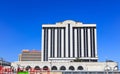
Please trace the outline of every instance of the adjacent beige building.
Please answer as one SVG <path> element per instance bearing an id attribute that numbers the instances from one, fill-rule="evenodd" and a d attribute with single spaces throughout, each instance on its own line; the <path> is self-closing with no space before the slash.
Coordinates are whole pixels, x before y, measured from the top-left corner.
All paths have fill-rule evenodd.
<path id="1" fill-rule="evenodd" d="M 19 61 L 41 61 L 41 52 L 36 50 L 30 50 L 32 51 L 28 50 L 23 50 L 21 54 L 19 54 Z"/>

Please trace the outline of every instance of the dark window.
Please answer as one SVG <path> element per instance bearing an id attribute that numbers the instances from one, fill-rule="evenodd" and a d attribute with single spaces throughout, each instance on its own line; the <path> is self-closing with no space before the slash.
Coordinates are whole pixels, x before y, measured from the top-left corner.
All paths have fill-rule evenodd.
<path id="1" fill-rule="evenodd" d="M 84 36 L 83 34 L 84 38 L 84 57 L 86 57 L 86 28 L 84 28 L 83 30 L 84 34 L 83 32 Z"/>
<path id="2" fill-rule="evenodd" d="M 46 55 L 47 43 L 47 29 L 44 29 L 44 61 L 46 61 Z"/>
<path id="3" fill-rule="evenodd" d="M 83 68 L 84 67 L 80 66 L 79 65 L 78 70 L 83 70 Z"/>
<path id="4" fill-rule="evenodd" d="M 60 69 L 61 70 L 66 70 L 65 66 L 61 66 Z"/>
<path id="5" fill-rule="evenodd" d="M 49 69 L 48 66 L 44 66 L 43 69 L 44 70 L 48 70 Z"/>
<path id="6" fill-rule="evenodd" d="M 70 65 L 69 70 L 74 70 L 74 68 L 75 67 L 71 66 Z"/>
<path id="7" fill-rule="evenodd" d="M 73 57 L 75 57 L 75 42 L 74 35 L 75 37 L 74 32 L 74 27 L 73 30 L 73 40 L 72 38 L 73 42 Z"/>
<path id="8" fill-rule="evenodd" d="M 51 37 L 50 41 L 51 39 L 50 43 L 51 42 L 50 46 L 51 50 L 50 53 L 50 57 L 52 57 L 52 36 L 53 38 L 52 33 L 53 35 L 52 30 L 51 28 Z"/>
<path id="9" fill-rule="evenodd" d="M 53 29 L 53 57 L 55 57 L 55 29 Z"/>
<path id="10" fill-rule="evenodd" d="M 59 42 L 60 42 L 59 49 L 60 53 L 59 51 L 59 57 L 61 57 L 61 28 L 60 30 L 60 35 L 59 33 L 60 37 Z"/>
<path id="11" fill-rule="evenodd" d="M 86 28 L 86 48 L 87 52 L 86 53 L 88 58 L 88 28 Z"/>
<path id="12" fill-rule="evenodd" d="M 79 57 L 81 57 L 81 28 L 79 28 Z"/>
<path id="13" fill-rule="evenodd" d="M 93 41 L 92 34 L 93 36 L 92 27 L 90 30 L 90 40 L 91 50 L 91 57 L 93 57 L 93 56 L 92 53 L 93 54 L 92 50 L 93 52 Z"/>
<path id="14" fill-rule="evenodd" d="M 66 32 L 64 27 L 64 57 L 66 57 Z"/>
<path id="15" fill-rule="evenodd" d="M 35 69 L 36 70 L 40 70 L 40 67 L 39 66 L 35 66 L 34 70 Z"/>
<path id="16" fill-rule="evenodd" d="M 94 31 L 95 31 L 93 27 L 93 56 L 94 58 L 95 56 L 95 32 Z"/>
<path id="17" fill-rule="evenodd" d="M 58 28 L 57 31 L 57 57 L 59 57 L 59 52 L 60 54 L 59 49 L 59 45 L 60 43 L 59 40 L 60 42 L 59 38 L 60 38 L 59 34 L 60 30 Z"/>
<path id="18" fill-rule="evenodd" d="M 46 61 L 48 61 L 48 30 L 47 28 L 46 40 Z"/>
<path id="19" fill-rule="evenodd" d="M 86 57 L 88 57 L 88 28 L 86 28 Z"/>
<path id="20" fill-rule="evenodd" d="M 31 69 L 31 66 L 27 66 L 26 69 L 27 70 Z"/>
<path id="21" fill-rule="evenodd" d="M 54 66 L 50 69 L 53 70 L 57 70 L 57 68 L 58 67 Z"/>
<path id="22" fill-rule="evenodd" d="M 70 24 L 68 24 L 68 57 L 70 57 Z"/>
<path id="23" fill-rule="evenodd" d="M 81 28 L 77 28 L 77 57 L 81 57 Z"/>
<path id="24" fill-rule="evenodd" d="M 77 27 L 77 57 L 79 57 L 79 29 Z"/>

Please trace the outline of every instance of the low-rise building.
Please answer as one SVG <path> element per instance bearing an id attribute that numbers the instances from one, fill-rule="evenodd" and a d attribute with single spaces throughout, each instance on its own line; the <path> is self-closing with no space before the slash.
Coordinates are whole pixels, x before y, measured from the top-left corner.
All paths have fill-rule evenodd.
<path id="1" fill-rule="evenodd" d="M 19 61 L 41 61 L 41 52 L 36 50 L 30 50 L 32 51 L 28 50 L 23 50 L 21 54 L 19 54 Z"/>
<path id="2" fill-rule="evenodd" d="M 33 69 L 35 69 L 37 67 L 42 68 L 40 69 L 49 68 L 49 70 L 54 71 L 104 71 L 108 69 L 110 70 L 108 71 L 114 71 L 118 70 L 118 63 L 116 62 L 51 62 L 53 61 L 49 62 L 44 62 L 40 61 L 42 62 L 36 61 L 23 61 L 25 62 L 21 61 L 17 61 L 17 62 L 12 63 L 12 67 L 13 65 L 16 69 L 18 66 L 17 65 L 23 66 L 25 68 L 29 67 Z"/>
<path id="3" fill-rule="evenodd" d="M 11 66 L 11 63 L 7 61 L 6 61 L 2 58 L 0 58 L 0 66 Z"/>

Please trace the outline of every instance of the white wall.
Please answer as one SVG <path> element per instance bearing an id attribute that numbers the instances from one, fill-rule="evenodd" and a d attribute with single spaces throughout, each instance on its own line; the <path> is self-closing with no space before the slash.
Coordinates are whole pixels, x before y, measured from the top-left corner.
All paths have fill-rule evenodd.
<path id="1" fill-rule="evenodd" d="M 49 68 L 53 66 L 56 66 L 59 71 L 61 66 L 65 66 L 67 71 L 68 69 L 69 71 L 69 66 L 74 66 L 76 72 L 78 66 L 82 66 L 84 69 L 84 71 L 104 71 L 104 70 L 107 64 L 111 69 L 112 71 L 114 67 L 118 65 L 117 64 L 116 62 L 106 62 L 108 63 L 104 62 L 47 62 L 33 61 L 19 61 L 17 62 L 13 62 L 12 65 L 13 67 L 17 68 L 17 64 L 21 65 L 22 66 L 27 67 L 28 65 L 32 67 L 33 69 L 35 66 L 39 66 L 41 68 L 45 67 L 43 66 L 48 66 Z"/>

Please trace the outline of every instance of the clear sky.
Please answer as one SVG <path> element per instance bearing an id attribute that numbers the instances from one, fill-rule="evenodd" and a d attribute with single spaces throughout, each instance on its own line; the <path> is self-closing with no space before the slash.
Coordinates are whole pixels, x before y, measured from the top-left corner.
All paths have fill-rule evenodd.
<path id="1" fill-rule="evenodd" d="M 57 22 L 61 22 L 65 20 L 73 20 L 78 21 L 89 24 L 97 24 L 98 53 L 99 59 L 101 61 L 105 61 L 105 59 L 108 59 L 120 62 L 120 0 L 0 0 L 0 57 L 3 57 L 5 60 L 10 61 L 17 61 L 18 59 L 18 54 L 20 54 L 22 49 L 33 49 L 40 50 L 41 48 L 41 30 L 42 24 L 46 24 L 50 23 L 53 24 Z"/>

